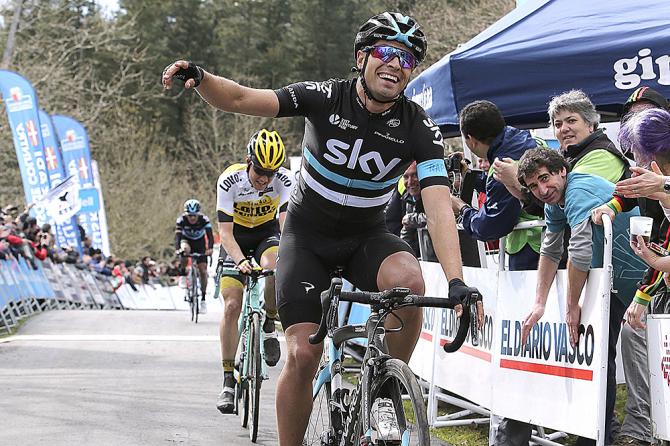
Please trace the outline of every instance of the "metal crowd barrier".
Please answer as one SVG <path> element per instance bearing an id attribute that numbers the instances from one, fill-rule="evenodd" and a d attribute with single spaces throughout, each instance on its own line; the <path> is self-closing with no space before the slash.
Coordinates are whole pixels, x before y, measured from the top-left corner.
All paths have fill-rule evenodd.
<path id="1" fill-rule="evenodd" d="M 39 312 L 54 309 L 125 309 L 115 291 L 114 278 L 89 271 L 81 270 L 70 264 L 58 264 L 47 260 L 43 262 L 36 259 L 31 264 L 23 258 L 0 261 L 0 330 L 11 333 L 22 319 Z"/>

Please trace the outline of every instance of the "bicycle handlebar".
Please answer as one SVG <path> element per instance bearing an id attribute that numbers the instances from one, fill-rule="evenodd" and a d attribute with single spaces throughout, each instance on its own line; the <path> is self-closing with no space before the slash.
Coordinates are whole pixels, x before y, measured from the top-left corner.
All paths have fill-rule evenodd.
<path id="1" fill-rule="evenodd" d="M 328 319 L 335 317 L 329 313 L 336 313 L 338 308 L 333 308 L 340 300 L 365 304 L 390 310 L 402 306 L 409 306 L 443 308 L 453 308 L 457 305 L 447 299 L 441 298 L 422 296 L 410 294 L 410 290 L 406 288 L 395 288 L 381 292 L 341 291 L 342 284 L 341 279 L 334 277 L 329 288 L 321 293 L 322 315 L 319 327 L 316 333 L 309 336 L 309 343 L 316 344 L 322 342 L 326 335 L 329 327 Z M 475 309 L 476 316 L 476 302 L 481 298 L 476 288 L 470 287 L 466 298 L 462 303 L 463 312 L 459 318 L 459 328 L 453 341 L 444 345 L 444 351 L 449 353 L 457 351 L 466 339 L 471 322 L 471 304 Z M 472 328 L 476 331 L 476 319 Z"/>

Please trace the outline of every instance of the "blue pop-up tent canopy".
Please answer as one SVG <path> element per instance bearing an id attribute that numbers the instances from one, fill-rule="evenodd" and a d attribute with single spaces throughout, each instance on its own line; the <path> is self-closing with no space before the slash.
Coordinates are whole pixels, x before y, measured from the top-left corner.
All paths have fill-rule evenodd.
<path id="1" fill-rule="evenodd" d="M 621 105 L 638 86 L 650 86 L 670 98 L 670 0 L 532 0 L 515 10 L 423 72 L 408 85 L 406 94 L 424 107 L 447 135 L 458 134 L 458 112 L 471 101 L 485 99 L 493 102 L 502 110 L 508 124 L 526 128 L 547 126 L 546 108 L 551 96 L 576 88 L 586 92 L 600 111 L 614 119 L 621 109 Z"/>

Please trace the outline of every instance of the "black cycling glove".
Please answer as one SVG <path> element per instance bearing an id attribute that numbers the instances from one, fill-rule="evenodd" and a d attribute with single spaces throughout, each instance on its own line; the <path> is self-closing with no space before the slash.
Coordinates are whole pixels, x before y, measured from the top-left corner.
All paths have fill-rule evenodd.
<path id="1" fill-rule="evenodd" d="M 448 299 L 455 304 L 463 304 L 465 299 L 467 298 L 470 291 L 470 288 L 460 279 L 456 278 L 449 281 L 449 286 Z"/>
<path id="2" fill-rule="evenodd" d="M 182 81 L 185 83 L 187 80 L 192 79 L 196 82 L 195 83 L 194 87 L 199 86 L 204 76 L 204 70 L 200 67 L 195 64 L 190 60 L 186 69 L 180 68 L 173 76 L 173 77 Z"/>

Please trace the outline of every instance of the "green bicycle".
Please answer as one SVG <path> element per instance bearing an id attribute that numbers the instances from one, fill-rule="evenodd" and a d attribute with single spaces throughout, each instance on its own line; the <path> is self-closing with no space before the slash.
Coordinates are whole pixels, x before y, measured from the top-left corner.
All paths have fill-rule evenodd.
<path id="1" fill-rule="evenodd" d="M 244 294 L 238 328 L 240 335 L 240 342 L 238 348 L 239 361 L 235 371 L 236 384 L 234 413 L 239 414 L 242 427 L 248 428 L 251 441 L 256 442 L 258 434 L 260 395 L 263 380 L 269 379 L 265 359 L 264 342 L 265 334 L 261 327 L 265 314 L 262 303 L 262 291 L 261 282 L 264 278 L 274 274 L 274 270 L 255 269 L 249 274 L 244 274 L 235 268 L 228 268 L 220 265 L 217 269 L 215 293 L 213 297 L 218 297 L 221 277 L 226 274 L 235 275 L 243 274 L 249 278 Z"/>

